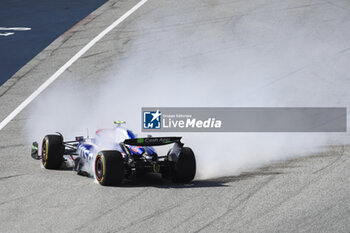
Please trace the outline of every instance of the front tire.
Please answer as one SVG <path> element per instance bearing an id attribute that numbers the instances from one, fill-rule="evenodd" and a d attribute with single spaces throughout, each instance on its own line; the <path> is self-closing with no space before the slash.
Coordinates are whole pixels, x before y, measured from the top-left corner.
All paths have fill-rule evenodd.
<path id="1" fill-rule="evenodd" d="M 42 153 L 41 157 L 43 166 L 47 169 L 59 169 L 63 160 L 64 148 L 65 150 L 63 143 L 63 137 L 60 135 L 46 135 L 43 140 L 42 145 Z"/>
<path id="2" fill-rule="evenodd" d="M 196 172 L 196 162 L 194 154 L 191 148 L 185 147 L 183 147 L 180 153 L 177 161 L 175 165 L 175 169 L 173 178 L 171 179 L 175 182 L 189 182 L 193 180 Z"/>
<path id="3" fill-rule="evenodd" d="M 99 184 L 106 186 L 113 186 L 117 185 L 121 183 L 124 177 L 124 165 L 122 156 L 120 152 L 111 150 L 109 151 L 100 151 L 97 155 L 95 161 L 95 176 Z"/>

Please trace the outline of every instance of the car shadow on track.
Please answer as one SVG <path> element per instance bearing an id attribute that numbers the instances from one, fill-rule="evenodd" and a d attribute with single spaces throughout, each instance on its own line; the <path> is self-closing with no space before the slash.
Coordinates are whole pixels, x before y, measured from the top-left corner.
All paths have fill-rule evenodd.
<path id="1" fill-rule="evenodd" d="M 152 173 L 148 173 L 140 177 L 134 177 L 129 179 L 125 179 L 121 185 L 115 186 L 122 188 L 153 187 L 167 189 L 173 189 L 196 188 L 226 187 L 233 185 L 234 183 L 249 179 L 253 179 L 257 177 L 265 176 L 278 175 L 286 173 L 282 172 L 283 168 L 289 167 L 284 163 L 277 163 L 271 165 L 267 167 L 263 167 L 257 170 L 250 172 L 245 172 L 237 176 L 231 176 L 221 177 L 213 179 L 201 180 L 195 180 L 191 182 L 187 183 L 175 183 L 170 180 L 164 179 L 160 174 Z M 59 170 L 63 171 L 67 171 L 74 172 L 71 164 L 62 164 Z M 93 176 L 86 174 L 88 175 L 83 175 L 93 179 Z"/>
<path id="2" fill-rule="evenodd" d="M 170 189 L 198 188 L 225 187 L 231 186 L 230 182 L 232 183 L 238 182 L 243 180 L 252 179 L 259 176 L 266 176 L 275 175 L 273 176 L 279 175 L 284 173 L 277 171 L 262 171 L 258 170 L 260 171 L 250 172 L 244 173 L 238 176 L 220 177 L 220 178 L 204 180 L 195 180 L 191 182 L 187 183 L 175 183 L 169 180 L 164 179 L 158 174 L 152 174 L 154 173 L 147 174 L 142 177 L 134 178 L 125 180 L 120 187 L 128 188 L 139 187 L 143 187 L 147 186 L 159 188 Z"/>

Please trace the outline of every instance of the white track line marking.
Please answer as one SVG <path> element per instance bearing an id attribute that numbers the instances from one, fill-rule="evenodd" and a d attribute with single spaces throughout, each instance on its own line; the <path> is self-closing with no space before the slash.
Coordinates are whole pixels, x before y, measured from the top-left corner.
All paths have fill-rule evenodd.
<path id="1" fill-rule="evenodd" d="M 0 27 L 0 31 L 26 31 L 31 30 L 31 28 L 25 27 L 12 27 L 8 28 L 4 27 Z M 9 36 L 15 34 L 14 32 L 7 32 L 3 33 L 0 33 L 0 36 Z"/>
<path id="2" fill-rule="evenodd" d="M 15 34 L 12 32 L 9 32 L 5 33 L 0 33 L 0 36 L 9 36 Z"/>
<path id="3" fill-rule="evenodd" d="M 52 83 L 68 68 L 86 52 L 109 32 L 112 30 L 122 22 L 139 8 L 149 0 L 142 0 L 123 15 L 104 30 L 94 38 L 67 62 L 58 70 L 47 80 L 36 90 L 26 99 L 12 112 L 0 123 L 0 131 L 18 114 L 30 103 L 43 91 Z"/>
<path id="4" fill-rule="evenodd" d="M 31 30 L 31 28 L 23 27 L 14 27 L 8 28 L 4 27 L 0 27 L 0 30 L 11 31 L 24 31 Z"/>

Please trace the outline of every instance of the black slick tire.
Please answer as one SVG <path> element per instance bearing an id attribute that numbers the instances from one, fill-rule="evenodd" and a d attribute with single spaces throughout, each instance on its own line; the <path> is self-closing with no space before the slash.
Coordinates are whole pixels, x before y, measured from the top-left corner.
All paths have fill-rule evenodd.
<path id="1" fill-rule="evenodd" d="M 120 152 L 118 151 L 110 150 L 108 151 L 101 151 L 96 155 L 95 162 L 95 169 L 94 167 L 95 176 L 99 184 L 106 186 L 114 186 L 119 185 L 122 181 L 124 177 L 124 165 L 122 156 Z"/>
<path id="2" fill-rule="evenodd" d="M 63 160 L 64 147 L 63 142 L 63 137 L 60 135 L 46 135 L 43 140 L 42 145 L 42 153 L 41 158 L 43 166 L 47 169 L 59 169 Z"/>
<path id="3" fill-rule="evenodd" d="M 172 179 L 173 182 L 189 182 L 193 180 L 196 172 L 196 162 L 194 154 L 191 148 L 185 147 L 183 147 L 179 155 L 178 160 L 175 165 L 174 174 L 173 178 Z"/>

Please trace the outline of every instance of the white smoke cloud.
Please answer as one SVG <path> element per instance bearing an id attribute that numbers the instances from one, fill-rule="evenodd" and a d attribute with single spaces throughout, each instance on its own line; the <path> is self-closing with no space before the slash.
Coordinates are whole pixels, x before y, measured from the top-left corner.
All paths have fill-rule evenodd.
<path id="1" fill-rule="evenodd" d="M 117 39 L 132 36 L 131 44 L 126 53 L 116 57 L 115 65 L 110 67 L 103 77 L 95 77 L 91 74 L 89 81 L 82 81 L 79 68 L 72 68 L 74 74 L 66 73 L 46 92 L 37 99 L 31 108 L 31 117 L 28 121 L 28 138 L 37 140 L 50 131 L 61 131 L 65 136 L 84 135 L 88 127 L 91 135 L 95 129 L 111 126 L 112 120 L 126 120 L 128 126 L 141 136 L 141 107 L 324 107 L 349 105 L 349 79 L 346 75 L 350 72 L 349 57 L 340 52 L 350 46 L 346 25 L 335 22 L 321 23 L 325 18 L 335 17 L 338 13 L 326 7 L 312 8 L 303 8 L 299 11 L 279 9 L 298 7 L 294 1 L 278 6 L 251 6 L 238 3 L 234 10 L 225 9 L 219 4 L 203 3 L 194 11 L 184 11 L 180 16 L 173 13 L 173 3 L 148 13 L 140 20 L 130 23 L 126 29 L 108 36 Z M 197 162 L 197 180 L 222 176 L 233 175 L 276 161 L 309 154 L 322 149 L 329 143 L 340 143 L 343 135 L 339 134 L 311 133 L 175 133 L 183 137 L 183 141 L 195 151 Z M 91 58 L 97 64 L 104 63 L 103 59 Z M 100 48 L 98 43 L 94 49 Z"/>

